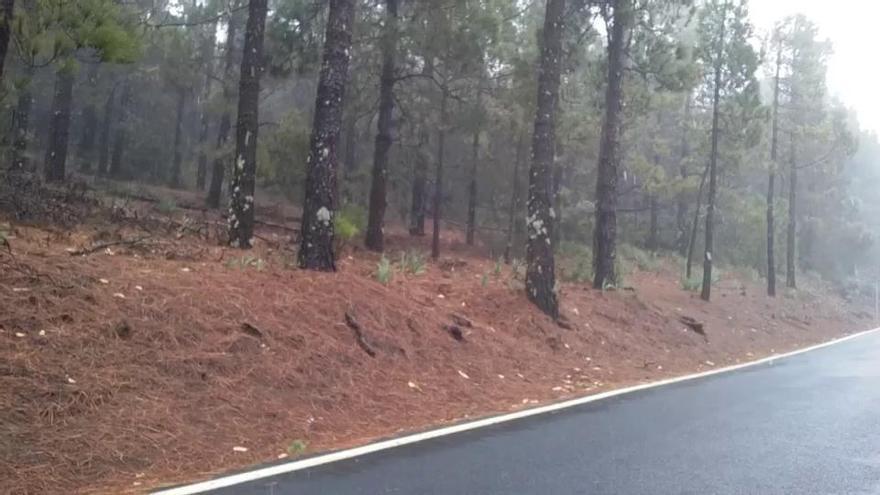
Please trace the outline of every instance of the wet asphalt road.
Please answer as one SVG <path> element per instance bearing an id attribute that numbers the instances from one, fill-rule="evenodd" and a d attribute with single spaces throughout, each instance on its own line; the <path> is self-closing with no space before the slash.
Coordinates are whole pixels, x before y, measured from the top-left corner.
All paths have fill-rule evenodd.
<path id="1" fill-rule="evenodd" d="M 793 494 L 797 495 L 880 494 L 880 334 L 876 333 L 823 349 L 739 371 L 635 393 L 540 416 L 384 451 L 353 459 L 211 492 L 216 495 L 492 494 L 505 495 L 528 494 L 697 494 Z"/>

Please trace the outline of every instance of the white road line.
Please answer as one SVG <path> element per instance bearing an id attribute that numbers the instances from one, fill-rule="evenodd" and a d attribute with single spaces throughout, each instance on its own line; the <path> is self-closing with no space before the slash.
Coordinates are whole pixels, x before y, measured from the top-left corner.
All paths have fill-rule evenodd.
<path id="1" fill-rule="evenodd" d="M 183 486 L 153 492 L 153 495 L 191 495 L 228 487 L 335 462 L 414 443 L 520 419 L 548 413 L 631 393 L 729 372 L 778 360 L 817 350 L 880 331 L 880 327 L 791 352 L 771 356 L 755 361 L 679 377 L 623 388 L 543 406 L 487 418 L 387 440 L 291 462 L 267 467 Z"/>

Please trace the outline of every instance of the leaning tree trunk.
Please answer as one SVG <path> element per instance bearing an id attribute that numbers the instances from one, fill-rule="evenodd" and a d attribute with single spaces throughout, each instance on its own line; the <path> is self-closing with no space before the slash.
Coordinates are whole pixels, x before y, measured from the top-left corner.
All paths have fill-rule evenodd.
<path id="1" fill-rule="evenodd" d="M 102 125 L 100 130 L 98 146 L 99 146 L 98 169 L 98 175 L 102 176 L 107 175 L 108 171 L 110 143 L 110 133 L 112 122 L 114 115 L 114 109 L 116 86 L 114 85 L 111 89 L 106 101 L 105 105 Z"/>
<path id="2" fill-rule="evenodd" d="M 268 5 L 267 0 L 250 0 L 241 67 L 239 87 L 239 98 L 236 137 L 236 147 L 231 188 L 231 200 L 228 221 L 230 246 L 244 249 L 252 247 L 254 227 L 254 201 L 257 152 L 260 81 L 262 72 L 261 64 L 263 55 L 264 34 Z"/>
<path id="3" fill-rule="evenodd" d="M 330 0 L 330 4 L 316 102 L 315 113 L 310 143 L 301 234 L 301 243 L 298 255 L 298 261 L 301 268 L 325 271 L 335 271 L 334 234 L 334 215 L 336 208 L 337 178 L 337 147 L 341 124 L 352 39 L 352 24 L 354 20 L 355 0 Z"/>
<path id="4" fill-rule="evenodd" d="M 210 128 L 208 107 L 214 74 L 213 73 L 214 66 L 213 61 L 216 38 L 214 34 L 216 28 L 216 24 L 209 24 L 209 33 L 202 48 L 202 59 L 206 65 L 205 73 L 205 77 L 199 102 L 199 124 L 198 147 L 197 169 L 196 176 L 196 188 L 200 191 L 204 190 L 206 182 L 208 165 L 207 144 Z"/>
<path id="5" fill-rule="evenodd" d="M 92 100 L 97 95 L 89 94 L 89 101 L 83 110 L 82 121 L 82 132 L 78 150 L 78 157 L 80 161 L 80 171 L 87 173 L 91 173 L 94 163 L 94 152 L 98 123 L 98 112 L 95 104 Z M 91 93 L 94 93 L 97 85 L 97 78 L 100 64 L 96 63 L 91 65 L 87 77 L 88 88 Z"/>
<path id="6" fill-rule="evenodd" d="M 537 102 L 532 145 L 532 157 L 529 176 L 526 258 L 527 256 L 526 292 L 528 299 L 546 314 L 555 319 L 559 317 L 558 299 L 556 293 L 555 264 L 551 233 L 554 216 L 552 208 L 552 178 L 555 150 L 556 113 L 561 74 L 562 38 L 564 23 L 565 0 L 547 0 L 538 71 Z"/>
<path id="7" fill-rule="evenodd" d="M 594 258 L 593 262 L 594 274 L 593 286 L 597 289 L 604 289 L 607 285 L 618 283 L 615 270 L 618 192 L 618 177 L 621 154 L 623 83 L 627 39 L 632 17 L 632 0 L 615 0 L 614 6 L 612 31 L 608 49 L 608 79 L 605 102 L 605 118 L 603 123 L 600 147 L 596 188 L 596 223 L 594 231 Z"/>
<path id="8" fill-rule="evenodd" d="M 797 197 L 798 177 L 797 170 L 794 137 L 792 133 L 791 142 L 789 171 L 788 226 L 787 230 L 786 275 L 786 287 L 793 289 L 797 287 L 796 279 L 797 217 Z"/>
<path id="9" fill-rule="evenodd" d="M 66 175 L 66 161 L 68 150 L 70 120 L 73 94 L 74 74 L 71 64 L 64 63 L 56 72 L 55 90 L 53 99 L 49 133 L 49 141 L 46 153 L 44 169 L 45 178 L 47 182 L 59 182 L 64 180 Z"/>
<path id="10" fill-rule="evenodd" d="M 212 167 L 212 174 L 206 204 L 211 208 L 219 208 L 226 166 L 225 148 L 228 141 L 231 124 L 231 116 L 229 108 L 234 94 L 235 60 L 235 42 L 238 28 L 237 15 L 229 15 L 227 26 L 227 36 L 225 58 L 224 62 L 223 99 L 226 106 L 222 114 L 218 128 L 215 156 Z"/>
<path id="11" fill-rule="evenodd" d="M 683 191 L 678 194 L 676 208 L 676 224 L 677 230 L 676 243 L 676 247 L 680 255 L 684 255 L 689 246 L 687 232 L 688 231 L 686 222 L 687 208 L 685 193 Z M 686 97 L 684 111 L 684 120 L 682 123 L 682 132 L 680 144 L 679 161 L 679 173 L 682 181 L 686 180 L 688 175 L 688 169 L 686 161 L 689 154 L 688 136 L 688 132 L 691 110 L 691 97 L 688 93 Z"/>
<path id="12" fill-rule="evenodd" d="M 716 53 L 714 81 L 713 108 L 711 138 L 711 151 L 709 167 L 709 187 L 707 203 L 704 251 L 704 262 L 701 298 L 705 301 L 709 301 L 711 297 L 712 275 L 712 256 L 714 245 L 714 216 L 716 204 L 717 184 L 717 164 L 718 160 L 720 97 L 722 78 L 722 64 L 721 53 Z M 721 52 L 725 38 L 726 18 L 726 9 L 721 22 L 718 45 Z"/>
<path id="13" fill-rule="evenodd" d="M 128 125 L 130 117 L 130 107 L 132 103 L 131 81 L 124 81 L 120 99 L 120 109 L 112 151 L 109 170 L 109 176 L 116 178 L 120 177 L 122 173 L 122 162 L 128 142 Z"/>
<path id="14" fill-rule="evenodd" d="M 4 81 L 3 80 L 5 61 L 11 35 L 12 27 L 12 23 L 14 12 L 14 0 L 0 0 L 0 82 Z"/>
<path id="15" fill-rule="evenodd" d="M 182 159 L 183 122 L 185 113 L 187 92 L 186 88 L 178 88 L 177 113 L 174 138 L 172 167 L 169 179 L 169 186 L 172 188 L 180 188 L 180 178 Z"/>
<path id="16" fill-rule="evenodd" d="M 444 160 L 445 156 L 445 147 L 448 106 L 448 91 L 445 85 L 441 88 L 440 121 L 438 128 L 438 150 L 435 167 L 435 178 L 433 204 L 432 258 L 436 260 L 440 255 L 440 224 L 442 219 L 443 185 Z"/>
<path id="17" fill-rule="evenodd" d="M 519 209 L 520 203 L 520 188 L 519 171 L 522 158 L 522 154 L 523 140 L 522 133 L 520 133 L 516 146 L 513 172 L 511 200 L 509 207 L 507 237 L 504 255 L 504 260 L 507 265 L 511 262 L 511 252 L 513 247 L 514 233 L 519 222 L 516 221 L 516 215 Z"/>
<path id="18" fill-rule="evenodd" d="M 782 45 L 780 41 L 777 52 L 774 82 L 773 110 L 772 119 L 771 144 L 766 210 L 767 236 L 767 295 L 774 298 L 776 294 L 775 236 L 775 216 L 774 211 L 776 174 L 778 153 L 779 101 L 781 64 L 782 64 Z"/>
<path id="19" fill-rule="evenodd" d="M 29 67 L 26 71 L 27 75 L 18 97 L 15 111 L 14 134 L 11 165 L 13 170 L 21 172 L 28 168 L 28 160 L 26 155 L 28 144 L 28 133 L 30 117 L 33 101 L 32 88 L 31 88 L 34 69 Z"/>
<path id="20" fill-rule="evenodd" d="M 384 249 L 384 236 L 383 232 L 385 211 L 387 204 L 387 179 L 389 156 L 392 143 L 392 120 L 394 105 L 395 64 L 397 37 L 397 28 L 398 4 L 397 0 L 385 0 L 386 12 L 386 22 L 382 50 L 383 59 L 380 82 L 379 111 L 374 151 L 368 222 L 365 240 L 366 248 L 380 252 Z M 353 136 L 348 136 L 349 145 L 353 145 Z"/>

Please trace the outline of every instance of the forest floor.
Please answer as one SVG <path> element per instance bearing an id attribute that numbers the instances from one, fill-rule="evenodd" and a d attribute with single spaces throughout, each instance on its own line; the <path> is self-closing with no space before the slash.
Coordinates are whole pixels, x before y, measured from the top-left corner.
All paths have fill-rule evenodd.
<path id="1" fill-rule="evenodd" d="M 561 284 L 561 305 L 570 329 L 563 329 L 534 309 L 524 298 L 521 272 L 490 259 L 482 248 L 465 246 L 458 231 L 446 231 L 441 260 L 427 263 L 424 274 L 396 273 L 386 286 L 376 280 L 377 255 L 348 247 L 335 274 L 295 270 L 289 239 L 295 209 L 280 205 L 261 209 L 256 248 L 246 253 L 217 245 L 225 224 L 218 213 L 199 210 L 197 196 L 149 188 L 150 197 L 104 184 L 102 194 L 82 191 L 83 212 L 67 214 L 64 228 L 48 222 L 22 222 L 0 212 L 0 225 L 11 249 L 0 249 L 0 494 L 140 493 L 164 484 L 194 480 L 278 458 L 361 444 L 381 437 L 742 362 L 824 341 L 873 326 L 870 315 L 817 285 L 768 300 L 760 284 L 727 275 L 716 286 L 711 304 L 680 288 L 679 268 L 665 261 L 652 271 L 634 271 L 627 280 L 628 290 L 599 292 L 583 284 Z M 388 252 L 428 248 L 428 239 L 414 239 L 391 229 Z M 704 324 L 705 337 L 681 322 L 684 315 Z"/>

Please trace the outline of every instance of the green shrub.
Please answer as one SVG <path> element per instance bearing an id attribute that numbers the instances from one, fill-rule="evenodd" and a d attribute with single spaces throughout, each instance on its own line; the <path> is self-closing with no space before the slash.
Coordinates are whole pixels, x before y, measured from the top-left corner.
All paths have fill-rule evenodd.
<path id="1" fill-rule="evenodd" d="M 681 282 L 681 288 L 686 291 L 691 292 L 697 292 L 701 291 L 702 287 L 702 276 L 693 276 L 693 275 L 689 278 L 682 276 Z"/>
<path id="2" fill-rule="evenodd" d="M 656 254 L 644 250 L 629 244 L 621 244 L 618 250 L 618 257 L 624 263 L 633 265 L 642 271 L 651 272 L 658 272 L 661 266 L 658 258 Z"/>
<path id="3" fill-rule="evenodd" d="M 388 258 L 383 255 L 377 265 L 377 270 L 375 275 L 377 280 L 384 285 L 388 285 L 393 278 L 393 268 Z"/>
<path id="4" fill-rule="evenodd" d="M 169 215 L 173 213 L 177 210 L 177 204 L 175 200 L 170 198 L 162 198 L 158 204 L 157 209 L 160 213 L 164 214 Z"/>
<path id="5" fill-rule="evenodd" d="M 408 273 L 414 275 L 419 275 L 425 272 L 426 268 L 426 256 L 422 253 L 413 249 L 407 252 L 402 251 L 400 254 L 399 266 L 399 270 L 404 273 Z"/>
<path id="6" fill-rule="evenodd" d="M 347 204 L 337 211 L 334 220 L 335 249 L 338 254 L 365 230 L 366 224 L 366 211 L 362 208 L 353 204 Z"/>

